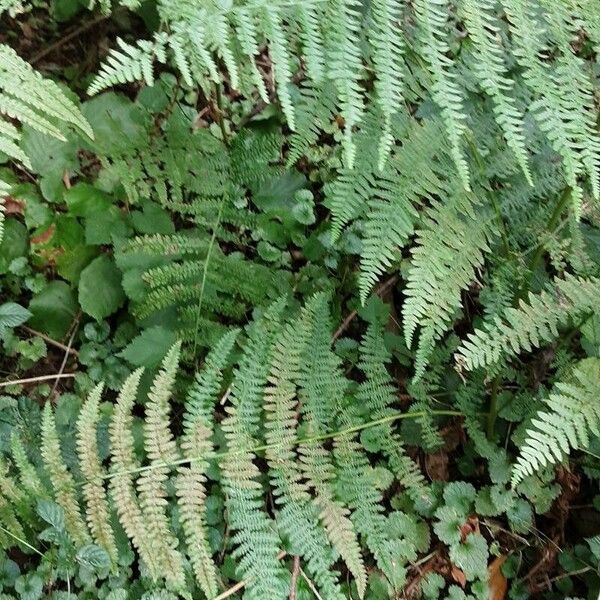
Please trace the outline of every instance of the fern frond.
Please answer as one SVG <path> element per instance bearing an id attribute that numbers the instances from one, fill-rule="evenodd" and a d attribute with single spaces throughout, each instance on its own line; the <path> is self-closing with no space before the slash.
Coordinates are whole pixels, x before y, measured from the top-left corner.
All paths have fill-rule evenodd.
<path id="1" fill-rule="evenodd" d="M 98 454 L 97 431 L 100 416 L 99 407 L 103 387 L 100 383 L 92 391 L 83 405 L 77 421 L 77 429 L 76 442 L 81 472 L 86 481 L 83 487 L 83 492 L 86 502 L 86 518 L 94 543 L 105 549 L 110 557 L 112 564 L 116 565 L 118 554 L 113 530 L 110 521 L 109 510 L 103 480 L 104 471 Z"/>
<path id="2" fill-rule="evenodd" d="M 405 290 L 406 298 L 402 308 L 404 332 L 407 345 L 411 345 L 416 329 L 421 327 L 415 362 L 415 381 L 422 377 L 429 357 L 434 347 L 434 343 L 444 335 L 456 312 L 461 307 L 461 292 L 468 287 L 474 278 L 476 269 L 482 266 L 485 252 L 489 251 L 488 238 L 492 230 L 491 219 L 470 194 L 465 194 L 464 190 L 455 190 L 451 197 L 443 202 L 436 202 L 423 220 L 423 228 L 417 232 L 417 244 L 412 250 L 412 257 Z"/>
<path id="3" fill-rule="evenodd" d="M 360 192 L 366 195 L 368 210 L 364 224 L 364 237 L 361 255 L 361 272 L 359 278 L 360 299 L 364 303 L 379 277 L 399 257 L 399 251 L 406 243 L 413 231 L 417 215 L 416 209 L 424 199 L 436 194 L 445 194 L 447 187 L 444 177 L 449 167 L 443 159 L 446 148 L 443 138 L 443 133 L 436 120 L 429 120 L 423 125 L 411 124 L 406 133 L 406 138 L 401 148 L 392 153 L 383 171 L 372 174 L 373 179 L 365 191 Z"/>
<path id="4" fill-rule="evenodd" d="M 30 461 L 25 448 L 21 439 L 17 432 L 13 431 L 11 438 L 11 452 L 13 461 L 18 471 L 20 484 L 26 492 L 37 498 L 46 498 L 50 496 L 50 492 L 40 478 L 38 473 L 34 465 Z"/>
<path id="5" fill-rule="evenodd" d="M 139 468 L 139 462 L 136 457 L 134 448 L 132 408 L 135 402 L 143 370 L 138 368 L 125 381 L 117 398 L 109 431 L 111 451 L 111 476 L 109 487 L 119 519 L 126 533 L 139 553 L 141 559 L 147 568 L 151 578 L 156 581 L 162 576 L 163 571 L 157 556 L 153 553 L 148 540 L 145 518 L 141 511 L 134 485 L 133 472 Z"/>
<path id="6" fill-rule="evenodd" d="M 286 581 L 286 573 L 277 557 L 281 542 L 273 521 L 264 510 L 263 488 L 260 482 L 261 473 L 254 461 L 256 455 L 248 449 L 256 446 L 260 428 L 262 409 L 262 393 L 267 379 L 273 339 L 279 332 L 283 303 L 279 302 L 269 308 L 262 319 L 254 322 L 247 330 L 248 335 L 243 354 L 235 371 L 230 396 L 231 406 L 225 407 L 228 414 L 222 423 L 228 451 L 221 464 L 223 488 L 226 496 L 226 505 L 229 525 L 233 533 L 232 540 L 235 546 L 233 557 L 239 560 L 238 568 L 241 576 L 252 582 L 247 592 L 250 599 L 257 600 L 268 597 L 278 600 L 286 600 L 289 590 Z"/>
<path id="7" fill-rule="evenodd" d="M 180 343 L 172 347 L 163 361 L 160 369 L 153 382 L 145 408 L 144 433 L 144 447 L 152 469 L 143 471 L 136 483 L 141 510 L 146 523 L 147 542 L 150 550 L 162 566 L 165 578 L 177 588 L 183 588 L 185 584 L 182 557 L 178 549 L 178 540 L 172 533 L 166 511 L 167 499 L 166 483 L 168 479 L 170 469 L 169 464 L 178 460 L 179 456 L 175 441 L 169 427 L 169 402 L 179 362 Z"/>
<path id="8" fill-rule="evenodd" d="M 359 4 L 354 0 L 328 0 L 325 18 L 326 27 L 325 34 L 325 39 L 328 61 L 327 77 L 332 81 L 337 91 L 338 102 L 344 123 L 344 136 L 342 144 L 345 157 L 345 164 L 349 169 L 353 168 L 356 156 L 356 150 L 353 140 L 353 129 L 361 122 L 364 111 L 364 106 L 360 84 L 362 64 L 361 59 L 359 34 L 361 17 Z"/>
<path id="9" fill-rule="evenodd" d="M 45 406 L 42 414 L 41 435 L 41 453 L 53 490 L 56 501 L 64 510 L 66 529 L 78 546 L 82 546 L 90 542 L 90 537 L 85 523 L 81 515 L 80 507 L 77 497 L 74 480 L 63 461 L 59 439 L 56 429 L 55 418 L 49 401 Z"/>
<path id="10" fill-rule="evenodd" d="M 529 351 L 559 336 L 558 328 L 567 324 L 569 320 L 597 310 L 597 301 L 600 296 L 600 278 L 582 278 L 566 274 L 564 279 L 555 279 L 553 289 L 535 294 L 530 293 L 527 302 L 521 300 L 517 308 L 507 308 L 501 316 L 495 316 L 492 321 L 487 322 L 464 340 L 456 353 L 456 364 L 469 370 L 488 366 L 515 355 L 524 350 Z"/>
<path id="11" fill-rule="evenodd" d="M 372 47 L 372 58 L 375 69 L 375 98 L 383 116 L 383 128 L 380 141 L 378 166 L 382 170 L 394 142 L 391 130 L 391 117 L 399 110 L 403 103 L 402 91 L 404 66 L 403 61 L 404 48 L 403 37 L 400 33 L 402 25 L 402 0 L 374 0 L 371 2 L 372 24 L 368 31 L 370 43 Z"/>
<path id="12" fill-rule="evenodd" d="M 176 481 L 176 490 L 181 520 L 186 538 L 188 552 L 197 580 L 208 599 L 217 595 L 217 569 L 212 559 L 210 547 L 207 537 L 207 528 L 205 515 L 206 481 L 206 472 L 213 449 L 211 438 L 214 427 L 213 410 L 221 384 L 223 368 L 239 332 L 234 330 L 222 337 L 208 355 L 203 369 L 196 376 L 195 381 L 190 388 L 186 400 L 186 411 L 184 417 L 184 437 L 181 445 L 184 457 L 191 460 L 190 465 L 179 469 Z"/>
<path id="13" fill-rule="evenodd" d="M 327 598 L 344 598 L 337 580 L 337 572 L 333 570 L 334 557 L 324 531 L 320 528 L 316 508 L 311 502 L 307 484 L 303 480 L 293 442 L 296 436 L 297 418 L 297 393 L 296 382 L 299 378 L 300 358 L 306 338 L 298 334 L 301 324 L 291 320 L 285 327 L 275 342 L 267 387 L 264 392 L 266 456 L 269 467 L 269 474 L 275 502 L 278 507 L 277 521 L 280 527 L 295 543 L 317 583 Z"/>
<path id="14" fill-rule="evenodd" d="M 503 131 L 507 144 L 514 154 L 529 184 L 533 185 L 523 129 L 523 116 L 510 95 L 515 83 L 507 77 L 504 53 L 500 40 L 500 29 L 494 12 L 496 3 L 492 0 L 463 0 L 459 4 L 460 12 L 474 45 L 473 70 L 482 88 L 493 100 L 496 120 Z"/>
<path id="15" fill-rule="evenodd" d="M 359 366 L 365 377 L 364 381 L 359 384 L 355 396 L 358 403 L 365 408 L 365 413 L 373 420 L 384 418 L 393 412 L 397 400 L 395 386 L 387 369 L 392 357 L 386 348 L 383 336 L 383 323 L 376 321 L 371 323 L 361 341 Z M 406 453 L 401 437 L 392 428 L 390 423 L 376 427 L 375 431 L 380 442 L 382 451 L 386 457 L 397 479 L 407 490 L 410 497 L 421 502 L 431 501 L 431 494 L 424 477 L 415 463 Z"/>
<path id="16" fill-rule="evenodd" d="M 118 38 L 117 42 L 119 50 L 113 48 L 98 74 L 94 79 L 88 89 L 89 95 L 94 95 L 112 86 L 143 80 L 149 86 L 154 85 L 153 63 L 156 59 L 163 64 L 166 60 L 166 52 L 165 47 L 167 39 L 166 34 L 157 34 L 153 40 L 141 40 L 134 46 Z"/>
<path id="17" fill-rule="evenodd" d="M 557 383 L 554 390 L 545 401 L 548 410 L 538 412 L 536 418 L 532 419 L 525 441 L 520 448 L 520 453 L 512 473 L 512 486 L 516 487 L 526 476 L 534 473 L 546 466 L 561 462 L 569 453 L 571 449 L 587 448 L 590 442 L 590 433 L 596 436 L 600 435 L 600 407 L 597 402 L 600 391 L 600 360 L 592 358 L 582 360 L 574 370 L 571 382 Z"/>
<path id="18" fill-rule="evenodd" d="M 452 61 L 448 56 L 450 49 L 446 40 L 446 27 L 449 11 L 449 3 L 445 0 L 416 0 L 414 4 L 415 15 L 419 30 L 420 50 L 428 64 L 432 79 L 432 97 L 441 110 L 441 114 L 451 146 L 451 154 L 462 182 L 466 190 L 470 190 L 470 183 L 469 168 L 463 152 L 463 138 L 467 130 L 466 119 L 463 103 L 463 94 L 456 80 L 458 75 L 452 69 L 453 65 Z"/>

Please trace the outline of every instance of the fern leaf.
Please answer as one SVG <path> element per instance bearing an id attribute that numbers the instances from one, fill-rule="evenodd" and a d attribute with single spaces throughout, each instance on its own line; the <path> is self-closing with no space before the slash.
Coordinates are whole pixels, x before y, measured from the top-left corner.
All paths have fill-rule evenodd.
<path id="1" fill-rule="evenodd" d="M 147 542 L 150 550 L 162 566 L 165 578 L 177 588 L 183 588 L 185 584 L 182 557 L 177 548 L 179 542 L 170 529 L 168 517 L 166 513 L 167 495 L 165 487 L 170 471 L 169 464 L 175 462 L 179 457 L 174 439 L 169 427 L 169 402 L 179 361 L 180 344 L 175 344 L 163 361 L 149 393 L 145 409 L 144 434 L 144 446 L 152 469 L 143 471 L 136 483 L 139 495 L 140 506 L 146 525 Z"/>
<path id="2" fill-rule="evenodd" d="M 138 41 L 136 46 L 127 43 L 118 37 L 117 42 L 120 50 L 112 49 L 106 61 L 88 89 L 89 95 L 94 95 L 107 88 L 116 85 L 143 80 L 149 86 L 154 85 L 153 64 L 155 60 L 166 62 L 165 48 L 166 36 L 158 33 L 153 41 L 145 40 Z"/>
<path id="3" fill-rule="evenodd" d="M 597 400 L 600 389 L 600 360 L 593 358 L 582 360 L 573 373 L 572 382 L 556 384 L 555 389 L 545 401 L 548 407 L 547 411 L 539 411 L 536 418 L 532 419 L 531 424 L 512 473 L 512 486 L 516 487 L 527 475 L 531 475 L 542 468 L 562 461 L 569 453 L 571 449 L 587 448 L 590 442 L 590 433 L 596 436 L 600 435 L 600 410 Z"/>
<path id="4" fill-rule="evenodd" d="M 103 387 L 100 383 L 92 391 L 83 405 L 77 421 L 77 433 L 76 440 L 81 472 L 86 482 L 83 487 L 83 492 L 86 502 L 86 517 L 94 542 L 107 551 L 114 566 L 117 562 L 118 554 L 113 531 L 111 526 L 108 506 L 103 481 L 104 470 L 101 465 L 101 461 L 98 454 L 97 431 L 100 416 L 99 407 Z"/>
<path id="5" fill-rule="evenodd" d="M 518 308 L 507 308 L 501 316 L 497 316 L 491 321 L 486 322 L 483 327 L 468 335 L 457 351 L 456 360 L 459 366 L 470 370 L 491 365 L 501 360 L 542 345 L 558 336 L 558 328 L 565 325 L 571 319 L 576 318 L 597 309 L 597 300 L 600 295 L 600 278 L 583 278 L 567 275 L 562 279 L 556 279 L 551 290 L 529 295 L 528 302 L 521 300 Z"/>
<path id="6" fill-rule="evenodd" d="M 13 461 L 19 473 L 19 480 L 24 490 L 32 496 L 36 498 L 48 498 L 50 495 L 49 491 L 40 478 L 36 469 L 29 459 L 26 450 L 20 437 L 16 431 L 13 431 L 11 438 L 11 451 Z"/>
<path id="7" fill-rule="evenodd" d="M 400 32 L 402 16 L 402 0 L 375 0 L 370 3 L 373 23 L 369 30 L 369 41 L 372 47 L 373 59 L 375 70 L 375 88 L 376 100 L 383 116 L 383 129 L 380 142 L 378 167 L 382 170 L 394 142 L 391 130 L 391 116 L 398 111 L 403 102 L 402 91 L 404 66 L 403 62 L 404 46 Z"/>
<path id="8" fill-rule="evenodd" d="M 475 47 L 473 62 L 473 69 L 481 86 L 493 100 L 496 119 L 502 130 L 508 146 L 513 152 L 529 184 L 534 186 L 528 162 L 528 157 L 523 130 L 523 116 L 516 106 L 514 101 L 509 94 L 514 86 L 514 82 L 507 77 L 504 55 L 500 42 L 500 30 L 494 14 L 495 4 L 492 0 L 463 0 L 459 5 L 460 11 Z"/>
<path id="9" fill-rule="evenodd" d="M 277 558 L 281 541 L 276 531 L 274 521 L 265 513 L 260 470 L 254 462 L 255 456 L 249 449 L 255 446 L 260 427 L 262 406 L 262 392 L 267 380 L 273 337 L 278 334 L 283 306 L 281 302 L 270 307 L 262 318 L 249 327 L 244 352 L 234 373 L 230 397 L 231 405 L 226 408 L 228 415 L 222 423 L 228 451 L 221 464 L 223 486 L 226 496 L 226 507 L 234 546 L 233 557 L 239 559 L 239 574 L 249 581 L 247 595 L 254 600 L 270 597 L 276 600 L 284 600 L 288 597 L 289 587 L 286 583 L 286 572 Z"/>
<path id="10" fill-rule="evenodd" d="M 146 520 L 140 508 L 134 485 L 133 472 L 139 467 L 134 448 L 132 409 L 136 398 L 143 369 L 138 369 L 129 376 L 124 383 L 118 396 L 109 430 L 111 453 L 111 477 L 109 486 L 119 520 L 128 536 L 137 550 L 152 579 L 156 581 L 162 576 L 163 570 L 157 556 L 151 550 L 146 529 Z"/>
<path id="11" fill-rule="evenodd" d="M 315 504 L 311 503 L 307 484 L 303 480 L 293 442 L 296 436 L 297 416 L 297 392 L 295 383 L 299 377 L 300 361 L 304 337 L 298 334 L 300 323 L 292 321 L 285 326 L 275 343 L 268 381 L 264 394 L 266 422 L 265 427 L 266 455 L 275 502 L 278 507 L 277 521 L 282 530 L 294 541 L 319 587 L 327 598 L 344 598 L 336 578 L 338 573 L 333 570 L 334 558 L 325 533 L 319 525 Z"/>
<path id="12" fill-rule="evenodd" d="M 74 541 L 78 546 L 82 546 L 90 542 L 89 534 L 85 523 L 81 516 L 80 507 L 77 497 L 74 481 L 63 460 L 53 412 L 49 402 L 44 405 L 41 429 L 41 453 L 54 493 L 56 501 L 63 509 L 65 514 L 65 526 Z"/>
<path id="13" fill-rule="evenodd" d="M 446 33 L 445 29 L 449 11 L 447 0 L 416 0 L 414 4 L 415 15 L 419 29 L 420 45 L 421 51 L 428 64 L 432 79 L 432 98 L 440 106 L 442 117 L 451 146 L 451 154 L 465 189 L 470 191 L 469 168 L 463 152 L 463 137 L 467 131 L 466 120 L 461 89 L 456 80 L 457 75 L 452 70 L 452 62 L 448 55 L 450 49 L 446 41 Z"/>
<path id="14" fill-rule="evenodd" d="M 468 287 L 475 275 L 475 270 L 483 265 L 483 253 L 489 251 L 488 238 L 492 228 L 490 220 L 470 195 L 466 195 L 463 190 L 456 190 L 450 199 L 442 203 L 437 203 L 428 211 L 421 230 L 417 234 L 417 244 L 412 250 L 412 257 L 406 285 L 406 298 L 402 309 L 405 340 L 410 348 L 417 326 L 421 327 L 415 363 L 415 382 L 422 377 L 429 357 L 434 347 L 434 343 L 444 335 L 456 311 L 461 305 L 461 292 Z"/>
<path id="15" fill-rule="evenodd" d="M 187 543 L 187 548 L 197 581 L 208 598 L 217 596 L 217 569 L 212 559 L 210 547 L 207 537 L 207 528 L 205 515 L 206 481 L 206 470 L 209 464 L 208 460 L 214 451 L 210 440 L 214 426 L 213 412 L 216 396 L 220 388 L 223 368 L 239 332 L 234 330 L 223 336 L 207 357 L 203 370 L 199 372 L 187 395 L 182 446 L 184 457 L 190 459 L 190 465 L 179 469 L 176 485 L 180 515 Z"/>

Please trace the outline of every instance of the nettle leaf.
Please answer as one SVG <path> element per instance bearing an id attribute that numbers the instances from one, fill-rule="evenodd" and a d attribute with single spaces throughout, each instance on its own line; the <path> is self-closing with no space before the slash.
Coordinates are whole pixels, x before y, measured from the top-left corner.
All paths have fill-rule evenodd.
<path id="1" fill-rule="evenodd" d="M 122 286 L 122 276 L 113 259 L 106 255 L 101 255 L 95 259 L 82 271 L 79 282 L 79 302 L 84 312 L 99 321 L 111 315 L 123 305 L 125 298 Z"/>
<path id="2" fill-rule="evenodd" d="M 77 312 L 77 303 L 73 293 L 68 284 L 62 281 L 55 281 L 50 283 L 40 292 L 33 297 L 29 305 L 32 316 L 30 320 L 30 325 L 56 339 L 62 339 L 67 332 Z"/>
<path id="3" fill-rule="evenodd" d="M 489 553 L 487 543 L 484 537 L 478 533 L 472 533 L 461 543 L 451 545 L 449 553 L 450 560 L 463 571 L 466 577 L 469 581 L 479 578 L 485 578 L 487 573 L 487 566 Z"/>
<path id="4" fill-rule="evenodd" d="M 88 544 L 79 549 L 76 556 L 76 560 L 81 564 L 96 571 L 102 571 L 110 568 L 111 562 L 110 557 L 106 551 L 97 545 L 92 544 Z"/>
<path id="5" fill-rule="evenodd" d="M 176 336 L 174 332 L 162 326 L 156 326 L 147 329 L 133 339 L 118 356 L 125 359 L 134 366 L 141 367 L 152 368 L 159 364 L 166 354 L 169 349 L 176 341 Z"/>
<path id="6" fill-rule="evenodd" d="M 22 306 L 13 302 L 10 302 L 0 305 L 0 337 L 4 333 L 7 328 L 14 328 L 26 322 L 32 315 L 32 313 Z"/>
<path id="7" fill-rule="evenodd" d="M 440 540 L 448 545 L 459 542 L 461 538 L 461 527 L 464 523 L 465 519 L 465 515 L 457 511 L 454 507 L 446 506 L 441 506 L 435 513 L 436 518 L 440 520 L 434 524 L 434 531 Z"/>
<path id="8" fill-rule="evenodd" d="M 452 482 L 445 487 L 443 496 L 445 501 L 448 506 L 452 506 L 456 510 L 465 514 L 468 514 L 475 499 L 477 494 L 476 490 L 473 485 L 463 482 Z"/>
<path id="9" fill-rule="evenodd" d="M 64 530 L 65 526 L 65 517 L 63 508 L 54 502 L 47 500 L 40 500 L 37 505 L 37 513 L 44 521 L 56 529 L 60 531 Z"/>

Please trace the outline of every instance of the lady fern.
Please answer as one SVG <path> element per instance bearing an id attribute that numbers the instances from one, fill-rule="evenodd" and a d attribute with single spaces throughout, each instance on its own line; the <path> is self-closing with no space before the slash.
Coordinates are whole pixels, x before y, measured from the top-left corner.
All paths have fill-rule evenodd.
<path id="1" fill-rule="evenodd" d="M 573 371 L 573 375 L 570 381 L 557 383 L 554 390 L 545 401 L 547 409 L 538 412 L 526 434 L 526 438 L 520 449 L 520 453 L 512 472 L 512 484 L 515 488 L 526 476 L 534 473 L 548 465 L 563 461 L 572 449 L 586 449 L 590 442 L 590 434 L 594 436 L 600 435 L 600 412 L 597 399 L 600 388 L 600 361 L 595 358 L 582 360 Z"/>

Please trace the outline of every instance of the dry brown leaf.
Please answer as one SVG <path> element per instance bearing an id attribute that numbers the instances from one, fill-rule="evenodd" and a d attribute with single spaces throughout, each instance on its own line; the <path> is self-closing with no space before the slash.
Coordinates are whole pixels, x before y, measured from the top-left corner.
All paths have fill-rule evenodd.
<path id="1" fill-rule="evenodd" d="M 506 577 L 503 574 L 501 568 L 507 557 L 505 556 L 501 556 L 494 559 L 488 567 L 489 600 L 505 600 L 508 586 Z"/>

